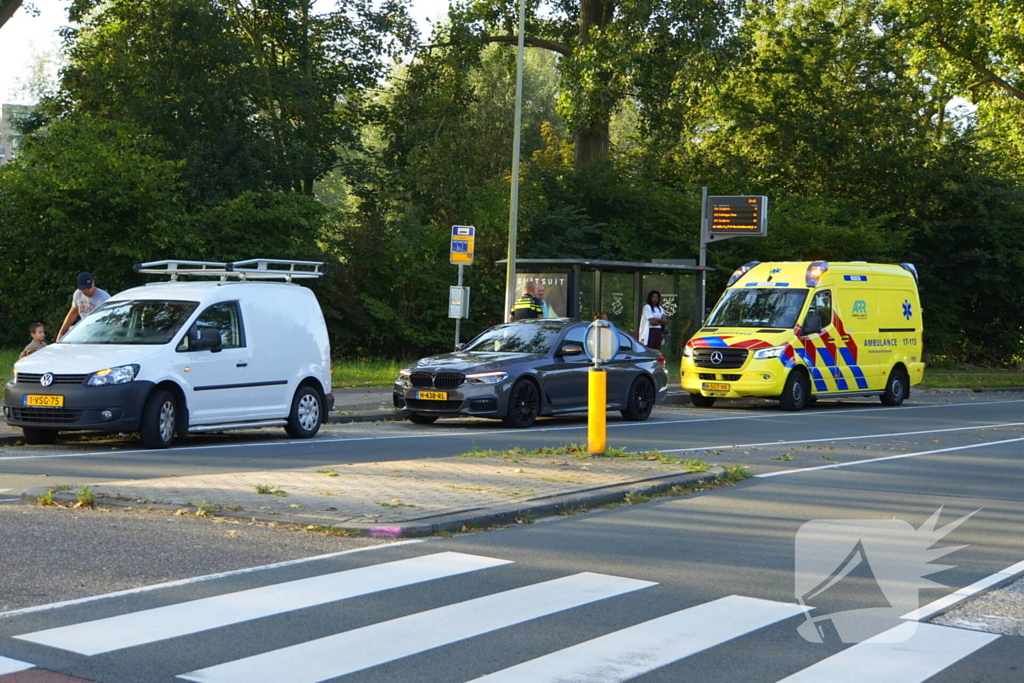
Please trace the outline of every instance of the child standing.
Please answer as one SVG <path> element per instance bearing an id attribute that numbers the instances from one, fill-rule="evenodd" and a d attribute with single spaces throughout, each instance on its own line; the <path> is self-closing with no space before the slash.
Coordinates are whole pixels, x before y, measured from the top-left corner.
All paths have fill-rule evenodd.
<path id="1" fill-rule="evenodd" d="M 47 346 L 45 339 L 46 336 L 44 324 L 37 322 L 29 325 L 29 331 L 32 341 L 24 348 L 19 357 L 20 359 L 32 354 Z"/>

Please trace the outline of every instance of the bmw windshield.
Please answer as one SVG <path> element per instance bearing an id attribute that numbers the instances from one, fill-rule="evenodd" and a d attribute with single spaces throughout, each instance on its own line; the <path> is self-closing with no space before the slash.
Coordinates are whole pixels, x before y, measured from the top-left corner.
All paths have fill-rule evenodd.
<path id="1" fill-rule="evenodd" d="M 807 289 L 750 288 L 728 290 L 712 313 L 706 326 L 718 327 L 795 328 L 808 293 Z"/>
<path id="2" fill-rule="evenodd" d="M 484 332 L 464 347 L 461 351 L 472 353 L 511 353 L 546 354 L 550 352 L 559 334 L 564 327 L 560 324 L 514 324 L 498 326 Z"/>
<path id="3" fill-rule="evenodd" d="M 61 339 L 61 343 L 82 344 L 127 344 L 160 345 L 169 343 L 197 307 L 198 302 L 180 301 L 135 300 L 131 301 L 108 301 L 87 316 Z"/>

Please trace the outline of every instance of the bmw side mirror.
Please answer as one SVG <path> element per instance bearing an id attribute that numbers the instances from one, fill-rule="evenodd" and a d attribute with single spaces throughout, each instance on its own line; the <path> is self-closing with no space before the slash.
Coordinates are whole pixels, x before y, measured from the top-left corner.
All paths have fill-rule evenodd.
<path id="1" fill-rule="evenodd" d="M 458 352 L 462 351 L 465 347 L 465 343 L 460 343 L 455 346 L 455 351 Z"/>
<path id="2" fill-rule="evenodd" d="M 581 355 L 584 351 L 583 347 L 575 344 L 566 344 L 561 347 L 559 351 L 559 355 L 564 356 L 576 356 Z"/>

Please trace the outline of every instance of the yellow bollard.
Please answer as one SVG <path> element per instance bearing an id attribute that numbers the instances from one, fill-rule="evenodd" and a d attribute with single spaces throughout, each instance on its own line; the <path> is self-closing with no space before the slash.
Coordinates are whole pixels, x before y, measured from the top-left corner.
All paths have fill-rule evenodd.
<path id="1" fill-rule="evenodd" d="M 588 406 L 588 450 L 591 455 L 604 455 L 607 443 L 606 418 L 607 406 L 606 394 L 607 390 L 607 373 L 603 368 L 593 367 L 588 374 L 589 397 Z"/>

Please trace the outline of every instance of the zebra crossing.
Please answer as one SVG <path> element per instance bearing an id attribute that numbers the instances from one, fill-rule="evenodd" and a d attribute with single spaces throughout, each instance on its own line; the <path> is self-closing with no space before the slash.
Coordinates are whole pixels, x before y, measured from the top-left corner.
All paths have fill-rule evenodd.
<path id="1" fill-rule="evenodd" d="M 253 655 L 232 657 L 231 651 L 217 650 L 218 662 L 190 670 L 165 671 L 161 680 L 200 683 L 318 683 L 348 676 L 530 622 L 543 627 L 543 619 L 616 598 L 624 599 L 658 589 L 656 582 L 590 572 L 581 572 L 462 600 L 454 599 L 444 605 L 276 648 L 271 646 Z M 172 647 L 173 640 L 223 629 L 258 626 L 261 620 L 288 614 L 301 619 L 303 610 L 341 604 L 354 598 L 380 598 L 394 591 L 437 581 L 456 582 L 490 570 L 517 571 L 510 560 L 458 552 L 440 552 L 195 599 L 13 635 L 14 642 L 32 645 L 38 653 L 70 652 L 79 662 L 116 661 L 117 656 L 145 646 Z M 756 636 L 759 631 L 792 619 L 794 639 L 798 619 L 809 611 L 801 605 L 733 594 L 666 614 L 478 676 L 471 674 L 461 679 L 489 683 L 625 682 L 731 642 Z M 1000 636 L 908 621 L 873 639 L 842 650 L 780 680 L 786 683 L 830 682 L 921 683 L 980 650 Z M 0 655 L 0 677 L 33 667 L 28 661 Z M 751 681 L 755 679 L 756 662 L 751 661 Z"/>

